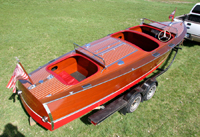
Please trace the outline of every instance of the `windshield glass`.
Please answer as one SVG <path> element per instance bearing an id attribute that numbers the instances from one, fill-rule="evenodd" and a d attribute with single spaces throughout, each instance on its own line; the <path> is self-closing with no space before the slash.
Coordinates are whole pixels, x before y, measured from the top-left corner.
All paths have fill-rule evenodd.
<path id="1" fill-rule="evenodd" d="M 200 14 L 200 5 L 197 5 L 192 11 L 193 13 L 197 13 Z"/>

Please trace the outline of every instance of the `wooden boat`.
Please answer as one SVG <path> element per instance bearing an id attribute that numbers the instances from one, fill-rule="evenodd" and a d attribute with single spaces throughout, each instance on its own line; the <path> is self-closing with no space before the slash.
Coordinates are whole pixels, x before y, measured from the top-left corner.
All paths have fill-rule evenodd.
<path id="1" fill-rule="evenodd" d="M 171 50 L 183 40 L 186 32 L 186 28 L 183 23 L 167 22 L 160 23 L 143 18 L 143 22 L 139 25 L 109 35 L 103 38 L 82 46 L 74 44 L 76 49 L 52 61 L 32 72 L 29 75 L 33 82 L 32 85 L 29 80 L 21 80 L 18 82 L 19 94 L 24 107 L 30 116 L 38 123 L 47 129 L 54 130 L 75 119 L 87 113 L 97 107 L 107 102 L 136 84 L 145 78 L 160 66 L 168 56 Z M 145 22 L 149 20 L 149 24 Z"/>

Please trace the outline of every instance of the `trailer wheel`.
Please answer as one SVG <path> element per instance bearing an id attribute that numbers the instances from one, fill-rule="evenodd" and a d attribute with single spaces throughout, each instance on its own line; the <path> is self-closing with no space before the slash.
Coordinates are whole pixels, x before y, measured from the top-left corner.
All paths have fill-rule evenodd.
<path id="1" fill-rule="evenodd" d="M 131 113 L 135 111 L 138 107 L 141 101 L 141 94 L 137 94 L 135 95 L 134 95 L 130 98 L 126 107 L 126 111 L 129 113 Z"/>
<path id="2" fill-rule="evenodd" d="M 155 93 L 156 89 L 156 82 L 152 82 L 149 86 L 149 88 L 147 90 L 146 94 L 143 99 L 146 100 L 146 101 L 151 99 Z"/>

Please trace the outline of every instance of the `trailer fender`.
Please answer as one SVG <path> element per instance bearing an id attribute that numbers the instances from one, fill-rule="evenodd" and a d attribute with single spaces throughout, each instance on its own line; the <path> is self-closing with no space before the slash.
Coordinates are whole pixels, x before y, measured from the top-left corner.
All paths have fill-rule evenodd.
<path id="1" fill-rule="evenodd" d="M 156 79 L 154 78 L 151 78 L 147 79 L 141 86 L 142 91 L 143 90 L 142 94 L 143 98 L 147 93 L 152 83 L 156 83 L 156 86 L 158 86 L 158 83 Z"/>
<path id="2" fill-rule="evenodd" d="M 143 101 L 147 101 L 147 100 L 151 99 L 156 91 L 156 86 L 158 85 L 158 81 L 157 83 L 156 79 L 148 79 L 148 80 L 144 82 L 141 86 L 141 87 L 143 90 L 142 94 L 143 96 L 142 100 L 143 98 Z"/>
<path id="3" fill-rule="evenodd" d="M 137 94 L 141 94 L 142 97 L 143 95 L 142 96 L 143 89 L 142 88 L 138 86 L 138 87 L 135 88 L 130 91 L 125 95 L 124 94 L 124 98 L 123 99 L 127 101 L 130 100 L 131 97 L 137 95 Z"/>

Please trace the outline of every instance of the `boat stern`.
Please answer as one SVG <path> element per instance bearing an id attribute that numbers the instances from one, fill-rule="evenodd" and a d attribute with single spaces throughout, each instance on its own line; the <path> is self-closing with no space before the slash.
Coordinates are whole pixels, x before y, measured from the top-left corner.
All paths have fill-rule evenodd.
<path id="1" fill-rule="evenodd" d="M 29 115 L 31 117 L 39 124 L 45 128 L 51 131 L 54 129 L 53 122 L 52 122 L 53 120 L 51 116 L 51 113 L 48 113 L 48 111 L 46 111 L 45 105 L 44 105 L 34 96 L 32 94 L 19 80 L 18 85 L 18 90 L 19 88 L 18 94 L 20 98 L 22 104 L 24 108 Z"/>

